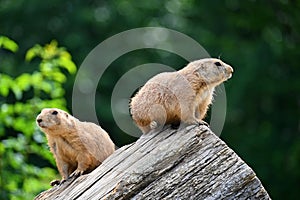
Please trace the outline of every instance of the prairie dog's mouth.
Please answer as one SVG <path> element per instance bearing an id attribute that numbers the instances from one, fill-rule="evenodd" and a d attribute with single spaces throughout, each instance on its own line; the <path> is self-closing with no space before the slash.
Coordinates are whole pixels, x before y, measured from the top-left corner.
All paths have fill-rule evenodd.
<path id="1" fill-rule="evenodd" d="M 227 66 L 226 69 L 227 73 L 228 73 L 232 74 L 234 71 L 232 67 L 231 66 Z"/>
<path id="2" fill-rule="evenodd" d="M 44 126 L 40 126 L 41 128 L 46 129 L 48 127 Z"/>
<path id="3" fill-rule="evenodd" d="M 227 79 L 230 79 L 232 77 L 232 73 L 231 73 L 227 75 Z"/>
<path id="4" fill-rule="evenodd" d="M 36 120 L 39 127 L 43 128 L 47 128 L 47 127 L 43 121 L 42 119 L 38 119 Z"/>
<path id="5" fill-rule="evenodd" d="M 38 126 L 42 128 L 47 128 L 47 126 L 42 123 L 38 123 Z"/>

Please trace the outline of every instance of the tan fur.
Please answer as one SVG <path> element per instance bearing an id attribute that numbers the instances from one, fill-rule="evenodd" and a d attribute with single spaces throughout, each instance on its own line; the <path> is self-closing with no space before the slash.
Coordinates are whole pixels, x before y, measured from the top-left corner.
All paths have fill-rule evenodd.
<path id="1" fill-rule="evenodd" d="M 189 63 L 187 66 L 180 70 L 175 72 L 167 72 L 161 73 L 155 76 L 148 81 L 131 100 L 130 106 L 131 110 L 132 118 L 143 133 L 150 132 L 149 131 L 165 124 L 178 124 L 181 122 L 188 124 L 196 124 L 201 123 L 206 114 L 208 108 L 212 101 L 215 87 L 230 78 L 233 72 L 233 68 L 218 59 L 210 58 L 206 58 Z"/>
<path id="2" fill-rule="evenodd" d="M 40 114 L 36 117 L 37 124 L 46 135 L 50 149 L 54 156 L 56 161 L 57 167 L 62 177 L 62 181 L 63 181 L 72 176 L 78 176 L 91 171 L 101 164 L 106 158 L 114 152 L 115 148 L 114 144 L 107 133 L 99 126 L 93 123 L 86 122 L 82 122 L 62 110 L 55 108 L 47 108 L 42 110 Z"/>

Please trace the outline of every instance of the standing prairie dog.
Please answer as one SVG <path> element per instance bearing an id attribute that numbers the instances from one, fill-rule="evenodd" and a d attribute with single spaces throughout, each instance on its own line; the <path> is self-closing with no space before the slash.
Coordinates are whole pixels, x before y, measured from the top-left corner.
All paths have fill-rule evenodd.
<path id="1" fill-rule="evenodd" d="M 51 182 L 52 186 L 63 182 L 70 177 L 76 177 L 85 173 L 89 173 L 98 166 L 109 156 L 114 152 L 115 146 L 107 133 L 99 126 L 93 123 L 80 121 L 66 112 L 56 108 L 44 108 L 36 119 L 37 124 L 46 135 L 50 149 L 54 156 L 56 161 L 57 167 L 62 177 L 61 181 L 56 180 Z"/>
<path id="2" fill-rule="evenodd" d="M 166 124 L 170 124 L 177 125 L 181 122 L 188 124 L 196 124 L 203 123 L 202 119 L 205 117 L 208 108 L 212 101 L 215 87 L 230 78 L 231 78 L 233 71 L 232 67 L 218 59 L 212 58 L 206 58 L 191 62 L 184 68 L 178 71 L 160 73 L 149 80 L 138 92 L 131 100 L 130 105 L 132 118 L 138 127 L 145 133 L 162 126 Z"/>

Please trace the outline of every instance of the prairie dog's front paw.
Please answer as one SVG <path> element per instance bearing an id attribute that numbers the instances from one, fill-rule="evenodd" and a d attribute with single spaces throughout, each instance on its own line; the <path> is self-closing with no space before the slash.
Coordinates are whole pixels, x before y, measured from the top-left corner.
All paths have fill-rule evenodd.
<path id="1" fill-rule="evenodd" d="M 50 184 L 52 187 L 57 185 L 61 185 L 63 181 L 62 179 L 61 181 L 57 179 L 56 180 L 52 180 L 50 183 Z"/>
<path id="2" fill-rule="evenodd" d="M 208 123 L 202 120 L 201 120 L 197 123 L 200 125 L 204 125 L 208 127 L 210 127 Z"/>
<path id="3" fill-rule="evenodd" d="M 71 174 L 70 173 L 69 179 L 72 178 L 76 178 L 80 176 L 84 173 L 84 171 L 77 169 Z"/>

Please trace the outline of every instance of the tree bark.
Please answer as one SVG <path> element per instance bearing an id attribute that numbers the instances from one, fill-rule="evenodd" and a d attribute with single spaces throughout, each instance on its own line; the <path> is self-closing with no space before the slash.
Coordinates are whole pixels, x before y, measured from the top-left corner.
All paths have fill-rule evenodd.
<path id="1" fill-rule="evenodd" d="M 202 125 L 200 126 L 189 126 L 180 130 L 176 130 L 169 128 L 158 133 L 151 133 L 142 136 L 134 143 L 123 147 L 119 149 L 91 173 L 81 176 L 75 180 L 69 180 L 60 186 L 56 186 L 40 194 L 35 198 L 36 200 L 47 199 L 140 199 L 252 199 L 271 199 L 251 168 L 232 150 L 206 126 Z"/>

